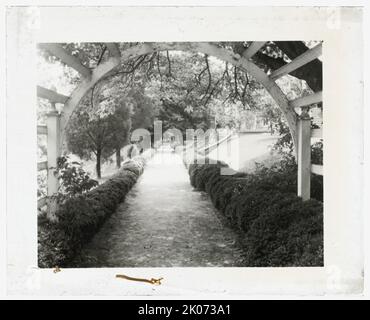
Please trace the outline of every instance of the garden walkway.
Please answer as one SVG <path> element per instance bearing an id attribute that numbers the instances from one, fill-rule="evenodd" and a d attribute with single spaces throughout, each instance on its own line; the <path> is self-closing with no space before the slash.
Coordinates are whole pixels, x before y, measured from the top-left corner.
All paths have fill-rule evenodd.
<path id="1" fill-rule="evenodd" d="M 221 218 L 206 193 L 193 190 L 190 184 L 188 174 L 179 155 L 173 153 L 168 149 L 164 149 L 154 156 L 148 163 L 143 174 L 127 196 L 125 201 L 104 225 L 100 231 L 84 249 L 78 263 L 80 267 L 180 267 L 243 266 L 242 250 L 238 247 L 237 238 L 233 231 L 221 223 Z"/>

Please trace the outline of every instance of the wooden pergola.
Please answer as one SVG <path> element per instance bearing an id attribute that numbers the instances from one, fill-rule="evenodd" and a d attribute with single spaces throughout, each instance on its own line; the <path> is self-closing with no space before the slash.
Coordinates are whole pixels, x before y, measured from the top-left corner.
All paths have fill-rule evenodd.
<path id="1" fill-rule="evenodd" d="M 47 170 L 51 167 L 55 167 L 57 159 L 65 148 L 65 128 L 73 111 L 90 89 L 104 77 L 114 74 L 123 63 L 136 57 L 157 52 L 174 50 L 201 53 L 215 57 L 241 69 L 248 73 L 261 83 L 275 101 L 282 111 L 286 119 L 293 139 L 298 166 L 298 186 L 297 194 L 304 200 L 310 199 L 310 182 L 311 172 L 316 174 L 323 175 L 323 166 L 311 164 L 311 137 L 322 138 L 322 129 L 311 130 L 311 121 L 308 112 L 310 107 L 322 101 L 322 91 L 290 101 L 277 84 L 276 80 L 291 73 L 321 56 L 323 47 L 321 43 L 303 53 L 290 62 L 275 70 L 271 74 L 267 74 L 250 59 L 264 46 L 267 42 L 252 42 L 241 55 L 229 49 L 222 48 L 212 43 L 204 42 L 160 42 L 138 44 L 121 52 L 117 43 L 105 43 L 109 53 L 109 57 L 95 68 L 91 70 L 83 65 L 78 58 L 69 54 L 59 43 L 47 43 L 39 44 L 40 48 L 47 51 L 78 72 L 82 80 L 69 97 L 48 89 L 38 86 L 37 91 L 38 97 L 49 100 L 54 109 L 48 114 L 47 126 L 38 126 L 38 134 L 47 134 L 47 161 L 38 164 L 38 170 Z M 58 181 L 53 174 L 48 174 L 48 197 L 58 190 Z M 64 105 L 62 113 L 57 113 L 55 107 L 56 102 Z M 39 207 L 46 204 L 42 198 L 39 202 Z M 302 111 L 297 113 L 297 108 Z"/>

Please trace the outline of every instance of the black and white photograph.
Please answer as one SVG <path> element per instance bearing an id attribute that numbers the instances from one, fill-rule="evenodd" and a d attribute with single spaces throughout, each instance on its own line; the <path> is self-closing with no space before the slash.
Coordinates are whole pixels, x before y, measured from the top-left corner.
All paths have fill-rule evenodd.
<path id="1" fill-rule="evenodd" d="M 38 125 L 38 264 L 42 268 L 68 267 L 290 267 L 323 265 L 323 168 L 322 69 L 322 41 L 248 41 L 240 42 L 192 42 L 38 43 Z"/>
<path id="2" fill-rule="evenodd" d="M 169 5 L 86 5 L 37 5 L 33 6 L 9 6 L 6 10 L 5 65 L 5 109 L 2 127 L 5 133 L 6 190 L 2 238 L 6 243 L 6 292 L 8 296 L 118 298 L 153 297 L 221 298 L 360 295 L 364 292 L 367 234 L 364 228 L 366 221 L 366 112 L 363 6 L 295 6 Z M 141 305 L 144 317 L 151 314 L 149 305 Z"/>

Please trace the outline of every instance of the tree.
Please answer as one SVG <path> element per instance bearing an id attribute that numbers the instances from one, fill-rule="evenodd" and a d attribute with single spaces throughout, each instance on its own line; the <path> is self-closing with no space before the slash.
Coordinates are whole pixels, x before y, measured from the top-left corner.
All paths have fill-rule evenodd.
<path id="1" fill-rule="evenodd" d="M 132 125 L 132 130 L 141 128 L 146 129 L 150 129 L 153 127 L 153 123 L 156 113 L 155 107 L 152 100 L 146 95 L 143 87 L 138 87 L 140 88 L 135 88 L 131 89 L 127 96 L 132 106 L 132 115 L 131 119 Z"/>
<path id="2" fill-rule="evenodd" d="M 98 94 L 93 98 L 99 102 L 102 109 L 114 114 L 115 118 L 111 120 L 111 125 L 110 130 L 112 133 L 109 141 L 107 141 L 108 149 L 114 150 L 116 157 L 116 167 L 120 169 L 121 163 L 121 150 L 125 145 L 129 143 L 129 133 L 131 129 L 131 118 L 133 114 L 133 109 L 134 105 L 132 100 L 127 95 L 127 90 L 122 85 L 119 79 L 110 79 L 109 81 L 101 82 L 98 88 Z"/>
<path id="3" fill-rule="evenodd" d="M 211 127 L 228 125 L 235 128 L 238 122 L 231 119 L 241 109 L 250 108 L 247 101 L 253 88 L 261 86 L 253 79 L 248 77 L 243 71 L 215 58 L 201 54 L 172 52 L 168 54 L 161 53 L 157 55 L 157 65 L 147 86 L 148 94 L 157 99 L 157 103 L 159 107 L 158 114 L 159 119 L 163 121 L 163 130 L 175 127 L 183 131 L 189 128 L 206 130 Z"/>
<path id="4" fill-rule="evenodd" d="M 67 125 L 67 142 L 69 150 L 84 159 L 90 159 L 94 153 L 96 160 L 96 169 L 97 177 L 101 179 L 101 160 L 107 158 L 113 154 L 115 150 L 120 149 L 127 141 L 128 134 L 130 129 L 130 106 L 121 98 L 115 96 L 111 98 L 105 98 L 106 92 L 102 90 L 95 97 L 93 91 L 91 94 L 91 99 L 84 99 L 83 103 L 76 109 Z M 98 101 L 98 103 L 94 103 L 94 99 Z"/>
<path id="5" fill-rule="evenodd" d="M 117 102 L 118 107 L 114 115 L 114 119 L 111 120 L 112 127 L 109 129 L 113 132 L 111 138 L 107 143 L 111 145 L 110 148 L 115 151 L 116 159 L 116 167 L 119 168 L 121 167 L 121 150 L 125 145 L 129 143 L 129 135 L 131 128 L 131 119 L 130 117 L 132 113 L 131 107 L 122 96 Z"/>
<path id="6" fill-rule="evenodd" d="M 117 168 L 119 168 L 121 156 L 120 152 L 122 147 L 129 143 L 127 134 L 131 129 L 134 130 L 139 128 L 152 129 L 153 125 L 154 117 L 156 113 L 155 107 L 152 100 L 145 94 L 145 88 L 140 80 L 137 83 L 133 83 L 131 87 L 127 87 L 124 77 L 120 75 L 108 79 L 100 84 L 98 89 L 99 93 L 99 98 L 105 106 L 106 109 L 112 109 L 116 105 L 126 106 L 119 109 L 118 112 L 128 113 L 129 118 L 126 122 L 127 126 L 126 130 L 121 130 L 120 126 L 116 125 L 118 129 L 111 140 L 112 146 L 116 153 L 116 160 Z M 126 115 L 122 114 L 116 119 L 120 119 Z"/>

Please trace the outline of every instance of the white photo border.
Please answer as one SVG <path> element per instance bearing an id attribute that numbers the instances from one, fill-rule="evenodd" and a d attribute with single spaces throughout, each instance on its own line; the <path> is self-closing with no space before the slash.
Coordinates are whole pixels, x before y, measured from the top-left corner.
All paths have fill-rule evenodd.
<path id="1" fill-rule="evenodd" d="M 362 9 L 351 7 L 129 7 L 11 7 L 7 13 L 7 99 L 6 103 L 7 121 L 7 173 L 7 206 L 7 292 L 11 295 L 56 296 L 64 295 L 87 296 L 112 296 L 189 297 L 193 298 L 253 295 L 320 295 L 336 293 L 361 293 L 363 289 L 363 171 L 363 48 Z M 36 162 L 36 42 L 47 42 L 214 41 L 243 41 L 247 40 L 323 40 L 324 158 L 324 267 L 300 268 L 143 268 L 63 269 L 58 274 L 49 269 L 37 269 Z M 155 287 L 146 284 L 127 282 L 114 278 L 118 272 L 147 278 L 164 277 L 163 285 Z"/>

